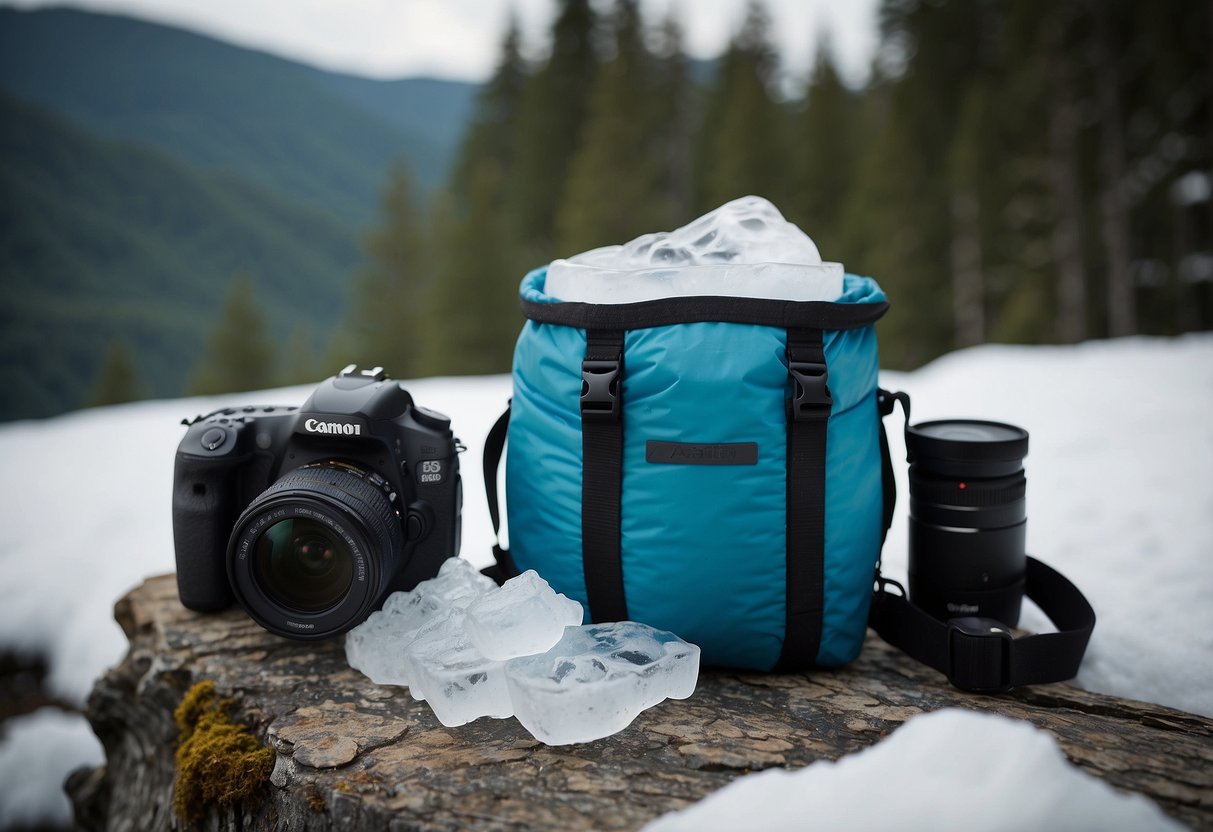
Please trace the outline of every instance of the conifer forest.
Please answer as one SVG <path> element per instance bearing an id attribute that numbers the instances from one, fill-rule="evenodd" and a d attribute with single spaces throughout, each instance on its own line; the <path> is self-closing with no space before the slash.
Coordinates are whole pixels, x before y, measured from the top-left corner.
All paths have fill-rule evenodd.
<path id="1" fill-rule="evenodd" d="M 448 186 L 424 200 L 407 172 L 399 169 L 384 190 L 378 227 L 366 238 L 368 265 L 356 283 L 345 347 L 360 359 L 389 361 L 401 375 L 505 372 L 522 317 L 516 310 L 517 282 L 528 269 L 559 257 L 677 226 L 732 198 L 752 193 L 766 196 L 814 238 L 824 258 L 879 279 L 893 306 L 879 328 L 884 367 L 914 368 L 949 350 L 986 342 L 1062 343 L 1143 333 L 1168 334 L 1213 327 L 1213 105 L 1213 18 L 1210 3 L 1058 0 L 884 0 L 879 13 L 881 44 L 867 86 L 851 90 L 840 80 L 827 38 L 818 43 L 812 75 L 790 93 L 771 43 L 771 20 L 755 2 L 723 55 L 711 65 L 696 64 L 683 53 L 678 19 L 642 20 L 635 0 L 617 0 L 602 14 L 587 0 L 561 0 L 546 60 L 524 61 L 516 29 L 505 36 L 494 75 L 483 89 Z"/>
<path id="2" fill-rule="evenodd" d="M 825 259 L 880 281 L 892 306 L 878 327 L 882 367 L 911 370 L 955 349 L 988 342 L 1061 343 L 1135 335 L 1171 335 L 1213 327 L 1213 3 L 1203 0 L 882 0 L 877 49 L 862 87 L 840 76 L 828 32 L 802 47 L 815 61 L 805 77 L 791 76 L 773 45 L 773 21 L 760 0 L 752 0 L 722 55 L 689 58 L 680 19 L 643 14 L 638 0 L 558 0 L 544 40 L 525 43 L 516 24 L 503 34 L 492 75 L 482 86 L 432 81 L 418 113 L 398 108 L 392 83 L 333 75 L 161 27 L 67 11 L 5 12 L 0 78 L 0 264 L 8 297 L 0 381 L 12 395 L 0 418 L 9 419 L 143 397 L 235 391 L 318 381 L 348 363 L 385 366 L 394 377 L 507 372 L 522 320 L 516 293 L 523 274 L 556 258 L 680 226 L 735 197 L 764 195 L 813 238 Z M 98 112 L 106 95 L 123 108 L 141 106 L 139 86 L 161 80 L 184 115 L 145 111 L 127 125 Z M 55 73 L 46 45 L 73 39 L 79 79 Z M 151 46 L 112 53 L 129 36 Z M 420 150 L 417 127 L 431 128 L 431 143 Z M 146 102 L 170 94 L 151 86 Z"/>

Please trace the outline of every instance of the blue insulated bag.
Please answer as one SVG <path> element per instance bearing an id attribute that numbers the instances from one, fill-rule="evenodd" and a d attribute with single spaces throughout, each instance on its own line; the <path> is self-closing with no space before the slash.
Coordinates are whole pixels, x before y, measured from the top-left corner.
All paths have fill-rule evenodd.
<path id="1" fill-rule="evenodd" d="M 504 575 L 535 568 L 556 590 L 582 602 L 593 621 L 634 620 L 672 631 L 701 647 L 705 664 L 769 670 L 846 664 L 857 656 L 864 638 L 878 557 L 887 525 L 882 494 L 882 435 L 877 402 L 878 351 L 874 324 L 888 308 L 885 295 L 873 279 L 847 274 L 837 303 L 722 297 L 679 297 L 625 304 L 566 303 L 544 293 L 546 268 L 526 275 L 519 290 L 527 321 L 514 351 L 512 404 L 485 444 L 485 476 L 495 530 L 499 523 L 495 477 L 508 430 L 506 485 L 510 550 L 496 549 Z"/>

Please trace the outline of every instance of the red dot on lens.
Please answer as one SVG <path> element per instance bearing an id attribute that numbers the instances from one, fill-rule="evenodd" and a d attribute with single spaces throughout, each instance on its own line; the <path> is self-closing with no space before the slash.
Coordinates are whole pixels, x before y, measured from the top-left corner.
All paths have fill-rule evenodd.
<path id="1" fill-rule="evenodd" d="M 967 485 L 963 482 L 962 482 L 958 484 L 958 489 L 962 490 L 966 489 Z"/>

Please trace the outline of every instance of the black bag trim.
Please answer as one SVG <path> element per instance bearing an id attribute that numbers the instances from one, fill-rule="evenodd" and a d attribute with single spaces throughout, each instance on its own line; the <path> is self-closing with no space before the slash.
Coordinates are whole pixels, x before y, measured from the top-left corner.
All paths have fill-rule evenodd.
<path id="1" fill-rule="evenodd" d="M 622 330 L 602 331 L 589 330 L 582 372 L 582 390 L 580 404 L 582 423 L 582 547 L 583 568 L 590 618 L 596 623 L 628 620 L 622 572 L 620 532 L 623 439 L 622 388 L 624 334 Z"/>
<path id="2" fill-rule="evenodd" d="M 850 330 L 873 324 L 886 313 L 889 303 L 838 303 L 814 301 L 793 301 L 715 296 L 692 296 L 667 298 L 623 304 L 596 304 L 576 302 L 541 303 L 520 298 L 520 306 L 525 316 L 535 322 L 561 325 L 590 330 L 633 330 L 696 322 L 726 322 L 785 328 L 810 328 L 824 330 Z"/>
<path id="3" fill-rule="evenodd" d="M 483 452 L 483 471 L 485 490 L 494 537 L 493 553 L 496 563 L 480 571 L 500 585 L 510 578 L 520 574 L 510 555 L 509 551 L 500 545 L 500 507 L 497 480 L 497 475 L 506 442 L 511 411 L 511 407 L 508 403 L 506 409 L 493 425 L 486 439 Z"/>
<path id="4" fill-rule="evenodd" d="M 787 355 L 792 394 L 788 403 L 786 485 L 786 615 L 784 641 L 774 672 L 784 672 L 804 669 L 814 665 L 820 645 L 824 607 L 825 491 L 827 425 L 832 405 L 821 329 L 788 328 L 787 333 Z"/>

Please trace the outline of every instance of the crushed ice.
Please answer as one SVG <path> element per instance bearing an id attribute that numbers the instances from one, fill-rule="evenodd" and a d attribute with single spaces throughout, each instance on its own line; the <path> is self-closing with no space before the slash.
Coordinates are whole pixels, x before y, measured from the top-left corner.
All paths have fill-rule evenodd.
<path id="1" fill-rule="evenodd" d="M 787 221 L 773 204 L 761 197 L 747 196 L 727 203 L 675 231 L 646 234 L 626 244 L 603 247 L 553 262 L 548 268 L 544 290 L 547 295 L 563 300 L 604 304 L 642 301 L 674 296 L 725 296 L 767 298 L 797 301 L 835 301 L 842 293 L 843 271 L 842 264 L 823 262 L 814 241 L 794 224 Z"/>

